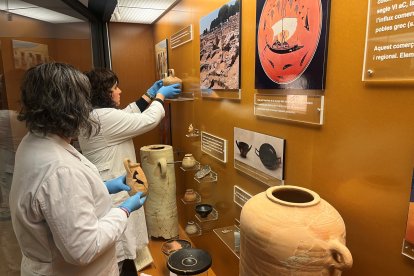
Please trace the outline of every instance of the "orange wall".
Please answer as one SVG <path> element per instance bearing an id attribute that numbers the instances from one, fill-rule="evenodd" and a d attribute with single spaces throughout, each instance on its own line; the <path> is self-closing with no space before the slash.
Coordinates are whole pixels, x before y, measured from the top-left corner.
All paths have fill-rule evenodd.
<path id="1" fill-rule="evenodd" d="M 194 26 L 194 41 L 174 49 L 169 49 L 169 62 L 178 77 L 184 78 L 185 90 L 196 92 L 196 100 L 189 102 L 172 103 L 173 146 L 175 150 L 192 153 L 204 164 L 210 164 L 219 175 L 213 200 L 219 212 L 219 220 L 216 226 L 234 225 L 234 218 L 238 218 L 240 210 L 232 201 L 232 189 L 235 184 L 254 194 L 266 190 L 266 186 L 235 170 L 233 162 L 233 128 L 238 127 L 286 139 L 285 184 L 302 186 L 314 190 L 337 209 L 344 219 L 347 227 L 347 244 L 354 257 L 354 267 L 344 275 L 413 275 L 414 262 L 400 254 L 405 230 L 412 173 L 414 164 L 414 92 L 412 87 L 403 87 L 398 84 L 387 86 L 368 86 L 361 81 L 367 10 L 367 2 L 354 0 L 342 1 L 331 1 L 331 12 L 325 97 L 325 121 L 323 126 L 315 127 L 282 121 L 262 119 L 253 115 L 254 86 L 255 14 L 255 1 L 242 1 L 242 62 L 241 101 L 201 99 L 198 89 L 199 75 L 199 18 L 228 2 L 221 0 L 204 1 L 184 0 L 155 24 L 155 43 L 170 36 L 190 23 Z M 213 269 L 217 275 L 238 275 L 237 260 L 217 237 L 211 232 L 192 239 L 197 246 L 208 250 L 213 255 Z M 229 161 L 224 165 L 201 153 L 199 141 L 184 137 L 189 123 L 200 129 L 228 140 L 230 146 L 228 151 Z M 178 197 L 187 188 L 198 187 L 191 175 L 176 171 Z M 181 225 L 193 218 L 194 213 L 192 209 L 179 203 Z"/>

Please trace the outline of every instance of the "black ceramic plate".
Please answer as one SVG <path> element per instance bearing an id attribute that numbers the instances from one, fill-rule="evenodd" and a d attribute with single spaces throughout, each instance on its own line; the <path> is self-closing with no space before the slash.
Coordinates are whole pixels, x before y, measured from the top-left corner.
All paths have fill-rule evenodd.
<path id="1" fill-rule="evenodd" d="M 190 248 L 188 249 L 183 249 L 176 251 L 170 255 L 167 262 L 167 266 L 170 271 L 179 275 L 194 275 L 199 274 L 209 269 L 212 264 L 212 259 L 208 252 L 200 249 Z"/>

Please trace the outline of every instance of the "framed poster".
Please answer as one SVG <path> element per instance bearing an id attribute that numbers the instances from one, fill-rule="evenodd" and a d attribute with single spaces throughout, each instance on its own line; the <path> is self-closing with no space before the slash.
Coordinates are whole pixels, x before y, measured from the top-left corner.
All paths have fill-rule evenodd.
<path id="1" fill-rule="evenodd" d="M 325 86 L 325 74 L 326 68 L 328 35 L 330 0 L 257 0 L 256 13 L 256 44 L 255 89 L 300 89 L 323 90 Z"/>
<path id="2" fill-rule="evenodd" d="M 272 186 L 281 184 L 284 178 L 285 140 L 280 138 L 275 137 L 255 132 L 235 127 L 234 130 L 234 160 L 235 168 L 262 182 L 267 185 Z"/>
<path id="3" fill-rule="evenodd" d="M 15 69 L 21 69 L 26 70 L 39 64 L 44 63 L 49 61 L 48 45 L 30 42 L 17 40 L 12 40 L 13 51 L 14 61 L 14 65 Z"/>
<path id="4" fill-rule="evenodd" d="M 168 66 L 168 41 L 169 40 L 165 39 L 156 44 L 155 47 L 156 66 L 157 76 L 158 79 L 162 79 L 165 73 L 166 74 L 167 74 Z"/>
<path id="5" fill-rule="evenodd" d="M 202 90 L 232 90 L 240 88 L 240 44 L 241 4 L 239 0 L 233 0 L 200 19 L 200 86 Z"/>

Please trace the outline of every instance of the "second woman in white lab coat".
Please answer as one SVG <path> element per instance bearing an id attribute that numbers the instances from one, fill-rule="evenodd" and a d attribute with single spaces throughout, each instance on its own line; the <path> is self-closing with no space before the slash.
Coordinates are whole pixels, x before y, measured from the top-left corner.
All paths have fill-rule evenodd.
<path id="1" fill-rule="evenodd" d="M 181 92 L 178 85 L 162 86 L 162 81 L 158 81 L 141 97 L 135 102 L 130 103 L 125 109 L 118 109 L 122 91 L 118 86 L 119 80 L 115 73 L 108 69 L 96 69 L 87 73 L 92 89 L 91 101 L 94 109 L 91 114 L 91 119 L 98 121 L 100 125 L 100 133 L 89 138 L 83 132 L 78 138 L 83 155 L 96 165 L 103 180 L 110 179 L 125 174 L 123 160 L 127 158 L 136 163 L 136 155 L 132 138 L 154 129 L 165 115 L 163 104 L 164 99 L 176 96 Z M 125 259 L 135 260 L 137 249 L 141 249 L 148 245 L 148 236 L 143 207 L 141 209 L 131 214 L 125 233 L 117 243 L 117 255 L 120 269 Z M 127 192 L 121 192 L 111 196 L 115 206 L 129 197 Z"/>

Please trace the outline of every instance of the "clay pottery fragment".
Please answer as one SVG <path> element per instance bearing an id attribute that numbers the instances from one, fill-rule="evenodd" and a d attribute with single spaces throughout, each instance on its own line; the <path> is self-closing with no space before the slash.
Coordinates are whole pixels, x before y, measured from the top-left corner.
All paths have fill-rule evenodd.
<path id="1" fill-rule="evenodd" d="M 263 275 L 297 275 L 301 276 L 340 275 L 343 270 L 350 269 L 353 263 L 352 255 L 345 244 L 346 236 L 345 224 L 337 210 L 311 190 L 300 187 L 287 185 L 271 187 L 264 192 L 258 194 L 249 199 L 243 207 L 240 218 L 240 276 Z"/>
<path id="2" fill-rule="evenodd" d="M 189 241 L 181 239 L 170 239 L 163 243 L 161 250 L 165 255 L 167 257 L 171 254 L 178 250 L 184 249 L 187 248 L 191 248 L 191 244 Z"/>
<path id="3" fill-rule="evenodd" d="M 192 202 L 196 200 L 197 196 L 194 190 L 192 189 L 187 189 L 184 195 L 184 200 L 188 202 Z"/>
<path id="4" fill-rule="evenodd" d="M 192 168 L 196 165 L 196 161 L 192 154 L 185 154 L 185 155 L 182 161 L 182 167 L 186 169 L 188 169 Z"/>
<path id="5" fill-rule="evenodd" d="M 128 192 L 130 196 L 134 195 L 138 192 L 143 192 L 142 196 L 146 196 L 148 192 L 148 184 L 147 179 L 139 163 L 132 162 L 130 159 L 126 158 L 124 161 L 124 166 L 127 173 L 126 178 L 126 184 L 132 189 Z"/>

